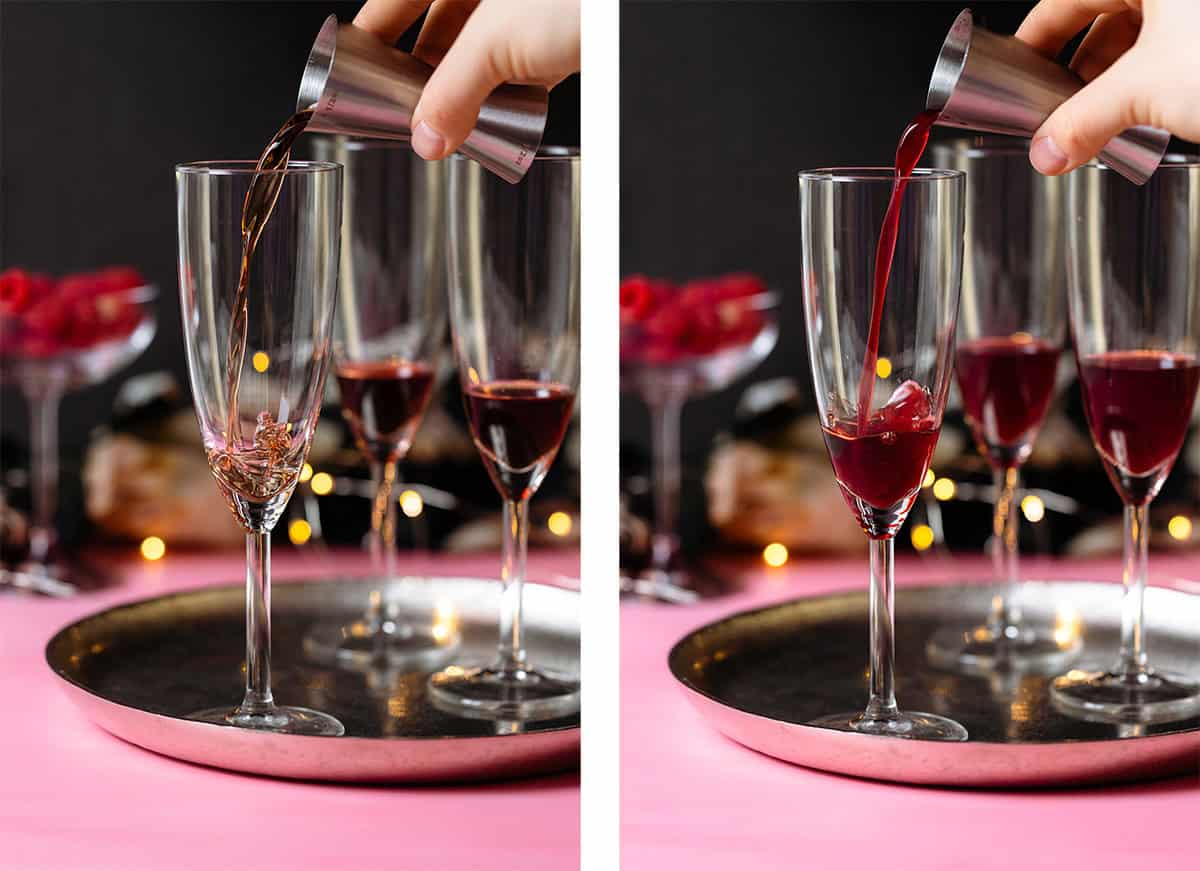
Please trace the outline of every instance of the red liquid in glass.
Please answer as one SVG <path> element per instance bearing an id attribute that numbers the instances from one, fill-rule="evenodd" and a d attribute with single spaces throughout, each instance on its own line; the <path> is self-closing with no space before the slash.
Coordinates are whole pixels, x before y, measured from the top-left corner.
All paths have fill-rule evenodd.
<path id="1" fill-rule="evenodd" d="M 886 510 L 913 497 L 920 488 L 938 437 L 938 428 L 932 420 L 923 421 L 917 429 L 897 430 L 892 423 L 871 420 L 863 431 L 852 424 L 839 424 L 832 428 L 823 427 L 823 435 L 837 479 L 849 499 L 853 497 L 876 509 Z M 859 506 L 851 502 L 851 508 L 857 512 Z"/>
<path id="2" fill-rule="evenodd" d="M 986 447 L 1011 447 L 1021 445 L 1042 422 L 1052 396 L 1060 349 L 1056 345 L 1022 336 L 1012 337 L 984 337 L 960 344 L 957 349 L 956 371 L 966 414 L 978 440 Z"/>
<path id="3" fill-rule="evenodd" d="M 902 200 L 911 174 L 925 151 L 931 128 L 939 115 L 936 110 L 925 110 L 914 118 L 902 134 L 897 147 L 895 159 L 895 175 L 891 195 L 877 242 L 873 281 L 872 317 L 859 387 L 858 424 L 860 429 L 864 428 L 870 409 L 870 402 L 873 391 L 884 302 L 897 239 Z"/>
<path id="4" fill-rule="evenodd" d="M 490 382 L 469 387 L 464 394 L 467 413 L 473 435 L 497 486 L 508 498 L 521 498 L 531 479 L 545 470 L 559 448 L 572 415 L 575 393 L 564 385 L 524 380 Z"/>
<path id="5" fill-rule="evenodd" d="M 910 501 L 919 490 L 937 440 L 939 428 L 927 391 L 914 382 L 904 382 L 881 411 L 871 416 L 870 409 L 875 383 L 883 309 L 897 239 L 902 199 L 912 172 L 924 152 L 937 111 L 928 110 L 918 115 L 902 133 L 896 152 L 893 187 L 877 243 L 873 279 L 872 314 L 858 392 L 857 422 L 838 422 L 821 428 L 837 479 L 852 510 L 859 514 L 861 502 L 881 512 Z M 910 505 L 901 505 L 906 512 Z"/>
<path id="6" fill-rule="evenodd" d="M 337 369 L 343 416 L 350 428 L 360 451 L 370 457 L 384 462 L 400 452 L 411 440 L 429 401 L 434 378 L 434 369 L 424 362 L 386 361 L 344 362 Z"/>
<path id="7" fill-rule="evenodd" d="M 1080 360 L 1079 366 L 1086 413 L 1097 448 L 1108 462 L 1130 476 L 1139 477 L 1158 471 L 1172 463 L 1186 435 L 1200 379 L 1200 361 L 1192 355 L 1153 351 L 1121 351 L 1088 356 Z"/>
<path id="8" fill-rule="evenodd" d="M 882 512 L 912 498 L 920 488 L 938 436 L 939 424 L 934 416 L 932 399 L 927 391 L 914 381 L 906 381 L 895 390 L 886 405 L 872 416 L 863 428 L 852 422 L 838 422 L 823 426 L 823 434 L 836 476 L 852 509 L 858 514 L 862 506 L 856 500 Z"/>

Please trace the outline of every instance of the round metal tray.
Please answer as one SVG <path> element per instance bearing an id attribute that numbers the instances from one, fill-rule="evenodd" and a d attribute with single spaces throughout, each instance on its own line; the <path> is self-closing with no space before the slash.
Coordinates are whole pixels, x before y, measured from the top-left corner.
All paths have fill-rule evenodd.
<path id="1" fill-rule="evenodd" d="M 816 597 L 734 615 L 691 632 L 669 654 L 669 668 L 699 712 L 722 733 L 747 747 L 792 763 L 865 778 L 923 784 L 993 787 L 1060 785 L 1156 778 L 1200 769 L 1200 716 L 1172 723 L 1123 725 L 1074 719 L 1055 710 L 1048 695 L 1050 676 L 1022 675 L 974 677 L 934 669 L 925 658 L 925 645 L 932 633 L 943 626 L 969 627 L 980 622 L 998 588 L 977 585 L 904 588 L 897 590 L 897 696 L 901 707 L 952 717 L 966 727 L 970 738 L 961 744 L 852 734 L 805 724 L 823 715 L 863 709 L 867 698 L 867 592 Z M 1117 585 L 1086 582 L 1030 582 L 1024 587 L 1024 611 L 1033 624 L 1075 626 L 1083 633 L 1084 649 L 1075 667 L 1112 665 L 1118 648 L 1122 588 Z M 1150 662 L 1183 671 L 1200 672 L 1200 596 L 1151 587 L 1145 601 Z"/>
<path id="2" fill-rule="evenodd" d="M 275 734 L 187 720 L 188 713 L 241 700 L 244 676 L 244 586 L 225 586 L 167 595 L 109 609 L 66 626 L 47 643 L 46 659 L 72 700 L 97 724 L 122 739 L 158 753 L 201 764 L 276 777 L 344 781 L 458 781 L 524 776 L 577 767 L 580 741 L 579 716 L 524 723 L 466 719 L 441 712 L 427 700 L 424 673 L 347 670 L 306 661 L 301 639 L 316 621 L 351 620 L 361 614 L 376 583 L 368 579 L 280 583 L 273 590 L 273 689 L 278 703 L 313 707 L 338 717 L 347 734 L 335 738 Z M 393 581 L 388 590 L 414 620 L 455 620 L 463 642 L 453 662 L 468 664 L 492 661 L 496 647 L 499 583 L 480 579 L 431 578 Z M 579 596 L 573 591 L 528 583 L 525 589 L 526 642 L 532 661 L 575 675 L 579 666 Z"/>

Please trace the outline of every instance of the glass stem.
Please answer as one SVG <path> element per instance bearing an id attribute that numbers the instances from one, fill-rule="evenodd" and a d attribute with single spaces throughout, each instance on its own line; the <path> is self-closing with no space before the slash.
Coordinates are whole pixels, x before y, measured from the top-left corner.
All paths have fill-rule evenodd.
<path id="1" fill-rule="evenodd" d="M 501 574 L 502 588 L 499 627 L 498 660 L 498 672 L 524 671 L 526 658 L 522 634 L 522 602 L 526 563 L 528 524 L 528 497 L 519 501 L 508 500 L 504 502 L 503 519 L 504 529 Z"/>
<path id="2" fill-rule="evenodd" d="M 1148 510 L 1146 505 L 1126 505 L 1124 515 L 1124 528 L 1125 532 L 1123 581 L 1124 587 L 1120 654 L 1116 672 L 1131 679 L 1148 672 L 1143 620 L 1144 596 L 1148 571 L 1148 550 L 1149 530 L 1147 521 Z"/>
<path id="3" fill-rule="evenodd" d="M 375 461 L 371 464 L 372 479 L 375 486 L 375 496 L 372 511 L 369 545 L 373 570 L 377 576 L 389 582 L 395 575 L 394 519 L 395 509 L 392 493 L 397 471 L 397 461 L 390 460 L 385 462 Z M 378 633 L 386 617 L 382 589 L 371 591 L 366 619 L 372 633 Z"/>
<path id="4" fill-rule="evenodd" d="M 246 616 L 246 692 L 238 713 L 259 714 L 269 712 L 274 706 L 270 683 L 271 633 L 270 592 L 270 534 L 266 532 L 252 532 L 247 535 Z"/>
<path id="5" fill-rule="evenodd" d="M 654 526 L 651 543 L 653 568 L 664 571 L 671 570 L 678 550 L 677 522 L 681 476 L 680 443 L 680 425 L 683 401 L 672 395 L 649 404 L 652 427 Z"/>
<path id="6" fill-rule="evenodd" d="M 1003 592 L 994 598 L 988 627 L 994 636 L 1007 637 L 1009 628 L 1018 626 L 1021 621 L 1018 542 L 1019 522 L 1018 513 L 1019 469 L 1016 465 L 1005 468 L 997 467 L 993 469 L 995 489 L 993 536 L 993 557 L 997 582 L 1003 585 Z"/>
<path id="7" fill-rule="evenodd" d="M 57 506 L 59 473 L 58 426 L 58 412 L 62 393 L 55 387 L 41 387 L 36 390 L 27 390 L 26 397 L 30 411 L 31 443 L 31 471 L 32 523 L 29 540 L 29 558 L 31 562 L 45 564 L 52 558 L 57 538 L 55 520 Z"/>
<path id="8" fill-rule="evenodd" d="M 869 601 L 870 651 L 869 677 L 870 697 L 864 718 L 870 720 L 886 720 L 896 717 L 898 710 L 895 694 L 894 673 L 895 652 L 894 629 L 894 601 L 893 538 L 870 540 L 870 597 Z"/>

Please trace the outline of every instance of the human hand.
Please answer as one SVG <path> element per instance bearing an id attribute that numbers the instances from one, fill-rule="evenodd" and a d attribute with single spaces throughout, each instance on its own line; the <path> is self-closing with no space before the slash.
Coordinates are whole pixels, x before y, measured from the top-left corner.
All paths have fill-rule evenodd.
<path id="1" fill-rule="evenodd" d="M 1130 127 L 1150 124 L 1192 141 L 1200 141 L 1200 4 L 1196 0 L 1042 0 L 1031 11 L 1015 35 L 1051 58 L 1085 26 L 1091 25 L 1070 66 L 1088 84 L 1054 111 L 1033 137 L 1030 155 L 1034 167 L 1049 176 L 1069 172 L 1097 155 L 1112 138 Z"/>
<path id="2" fill-rule="evenodd" d="M 497 86 L 508 81 L 552 87 L 580 68 L 580 0 L 367 0 L 353 23 L 393 43 L 428 8 L 429 12 L 417 41 L 413 55 L 435 67 L 412 116 L 412 147 L 421 157 L 430 160 L 445 158 L 460 146 L 475 125 L 481 105 Z"/>

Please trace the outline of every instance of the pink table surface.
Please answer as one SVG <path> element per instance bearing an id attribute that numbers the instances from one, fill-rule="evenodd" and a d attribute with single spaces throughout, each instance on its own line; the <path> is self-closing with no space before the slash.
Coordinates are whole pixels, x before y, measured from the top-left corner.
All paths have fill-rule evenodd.
<path id="1" fill-rule="evenodd" d="M 241 555 L 203 556 L 170 554 L 160 564 L 121 563 L 122 584 L 108 591 L 57 601 L 0 596 L 0 697 L 5 700 L 0 728 L 0 869 L 122 869 L 200 869 L 250 867 L 258 869 L 484 869 L 515 868 L 554 871 L 579 867 L 579 779 L 576 773 L 494 784 L 435 787 L 369 787 L 278 781 L 177 762 L 123 742 L 89 723 L 60 692 L 42 657 L 46 640 L 63 625 L 110 605 L 170 591 L 238 580 Z M 366 572 L 366 563 L 359 554 L 298 555 L 279 548 L 273 563 L 277 581 Z M 420 556 L 401 559 L 401 570 L 440 575 L 496 577 L 498 556 Z M 578 576 L 578 553 L 531 553 L 529 577 L 552 582 Z"/>
<path id="2" fill-rule="evenodd" d="M 740 746 L 714 731 L 687 702 L 666 668 L 666 653 L 681 636 L 698 626 L 740 610 L 809 595 L 866 587 L 866 554 L 860 562 L 794 562 L 782 570 L 742 569 L 738 593 L 687 607 L 628 601 L 622 605 L 621 719 L 622 865 L 624 871 L 839 868 L 845 871 L 1044 868 L 1100 870 L 1200 868 L 1200 851 L 1195 832 L 1200 806 L 1200 778 L 1193 776 L 1139 785 L 1071 790 L 991 791 L 913 787 L 860 780 L 789 765 Z M 987 564 L 972 560 L 933 565 L 915 560 L 898 562 L 899 584 L 927 583 L 988 576 Z M 1116 563 L 1028 563 L 1024 566 L 1029 577 L 1116 580 L 1120 574 Z M 1163 580 L 1200 576 L 1200 565 L 1192 559 L 1151 558 L 1152 575 Z M 1200 584 L 1174 583 L 1200 593 Z"/>

